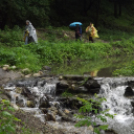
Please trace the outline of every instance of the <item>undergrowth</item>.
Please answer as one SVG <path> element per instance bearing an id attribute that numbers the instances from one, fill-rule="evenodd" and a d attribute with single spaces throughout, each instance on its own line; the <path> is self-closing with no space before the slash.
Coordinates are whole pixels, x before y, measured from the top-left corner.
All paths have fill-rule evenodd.
<path id="1" fill-rule="evenodd" d="M 133 46 L 134 41 L 134 37 L 127 40 L 123 39 L 122 41 L 118 41 L 114 42 L 112 39 L 107 43 L 103 41 L 97 41 L 94 43 L 76 41 L 68 39 L 64 39 L 64 38 L 60 39 L 56 39 L 56 35 L 51 28 L 48 29 L 53 31 L 49 32 L 51 33 L 48 32 L 48 36 L 50 36 L 50 40 L 39 39 L 39 40 L 38 44 L 30 43 L 32 44 L 24 45 L 23 38 L 23 34 L 22 29 L 16 26 L 15 28 L 11 30 L 7 26 L 4 31 L 0 31 L 0 65 L 8 64 L 11 65 L 15 65 L 19 68 L 28 68 L 32 71 L 36 71 L 41 69 L 43 65 L 51 65 L 56 63 L 62 64 L 62 65 L 70 63 L 71 61 L 78 60 L 82 60 L 93 61 L 98 60 L 112 56 L 118 56 L 122 54 L 129 55 L 133 53 L 134 45 Z M 59 29 L 59 33 L 62 38 L 62 29 Z M 107 33 L 108 32 L 105 32 L 105 37 Z M 108 33 L 107 38 L 109 35 Z"/>

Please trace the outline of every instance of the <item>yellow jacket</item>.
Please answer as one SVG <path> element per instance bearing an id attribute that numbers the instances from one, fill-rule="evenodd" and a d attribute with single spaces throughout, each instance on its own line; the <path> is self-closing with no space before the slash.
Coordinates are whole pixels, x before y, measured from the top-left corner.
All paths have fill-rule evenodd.
<path id="1" fill-rule="evenodd" d="M 24 36 L 24 42 L 26 38 L 28 35 L 29 37 L 29 32 L 30 31 L 26 30 Z"/>
<path id="2" fill-rule="evenodd" d="M 93 24 L 91 25 L 93 26 L 88 26 L 86 29 L 87 37 L 89 38 L 90 37 L 95 38 L 99 38 L 98 32 L 96 28 L 95 28 Z"/>

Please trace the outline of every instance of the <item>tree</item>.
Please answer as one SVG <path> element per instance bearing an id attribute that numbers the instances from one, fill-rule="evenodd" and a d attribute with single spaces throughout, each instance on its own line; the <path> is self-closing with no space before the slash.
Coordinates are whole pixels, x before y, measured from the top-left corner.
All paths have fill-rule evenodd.
<path id="1" fill-rule="evenodd" d="M 1 0 L 0 9 L 1 15 L 0 17 L 1 23 L 0 27 L 2 28 L 6 25 L 13 27 L 14 25 L 18 25 L 21 26 L 25 24 L 25 20 L 27 19 L 33 22 L 35 26 L 37 26 L 39 25 L 43 27 L 47 25 L 49 21 L 49 0 L 27 0 L 29 1 L 23 0 L 5 0 Z"/>

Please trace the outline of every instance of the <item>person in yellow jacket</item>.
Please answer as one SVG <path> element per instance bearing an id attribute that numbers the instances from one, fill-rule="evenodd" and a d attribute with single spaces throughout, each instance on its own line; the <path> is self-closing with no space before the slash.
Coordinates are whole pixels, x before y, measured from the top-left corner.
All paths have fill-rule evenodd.
<path id="1" fill-rule="evenodd" d="M 86 29 L 87 36 L 90 42 L 91 41 L 93 43 L 95 38 L 99 38 L 98 32 L 96 28 L 95 29 L 94 24 L 90 23 L 90 24 Z"/>

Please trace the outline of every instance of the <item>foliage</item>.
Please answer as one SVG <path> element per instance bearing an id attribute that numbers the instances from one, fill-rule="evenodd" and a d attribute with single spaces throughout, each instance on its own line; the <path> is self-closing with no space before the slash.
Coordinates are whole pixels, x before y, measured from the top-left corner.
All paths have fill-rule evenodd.
<path id="1" fill-rule="evenodd" d="M 0 18 L 1 22 L 1 26 L 3 26 L 7 25 L 11 27 L 14 25 L 18 25 L 21 26 L 25 24 L 25 20 L 29 19 L 32 23 L 33 21 L 33 25 L 37 26 L 40 25 L 40 27 L 44 27 L 44 26 L 48 25 L 49 18 L 48 13 L 49 15 L 49 0 L 27 0 L 29 1 L 21 0 L 11 0 L 13 1 L 5 0 L 1 0 L 0 9 L 1 14 Z"/>
<path id="2" fill-rule="evenodd" d="M 0 31 L 0 63 L 1 65 L 5 64 L 16 65 L 18 69 L 19 68 L 28 68 L 33 71 L 36 71 L 41 69 L 43 65 L 56 64 L 64 65 L 65 66 L 69 64 L 73 61 L 80 60 L 89 61 L 98 61 L 101 59 L 106 58 L 117 55 L 118 56 L 122 54 L 125 54 L 129 55 L 133 53 L 133 48 L 134 38 L 129 38 L 128 40 L 116 41 L 111 41 L 110 43 L 101 41 L 97 41 L 94 43 L 86 43 L 78 41 L 77 42 L 73 40 L 68 39 L 64 39 L 62 35 L 57 35 L 61 38 L 56 39 L 57 32 L 58 30 L 58 33 L 62 33 L 63 30 L 59 29 L 55 29 L 56 31 L 52 30 L 54 28 L 48 27 L 49 31 L 46 33 L 49 38 L 46 40 L 39 39 L 39 43 L 37 44 L 32 43 L 25 46 L 23 41 L 22 43 L 22 30 L 17 26 L 15 26 L 14 29 L 10 29 L 6 26 L 4 31 Z M 47 36 L 42 35 L 42 38 Z"/>
<path id="3" fill-rule="evenodd" d="M 22 47 L 13 48 L 1 47 L 0 50 L 0 58 L 1 64 L 4 64 L 15 65 L 19 68 L 28 68 L 32 70 L 32 71 L 36 71 L 40 69 L 39 56 L 40 55 L 34 54 L 29 50 Z"/>
<path id="4" fill-rule="evenodd" d="M 74 116 L 80 119 L 81 119 L 75 126 L 77 127 L 86 126 L 84 125 L 89 126 L 95 126 L 97 125 L 95 120 L 96 118 L 102 121 L 103 122 L 107 122 L 107 118 L 105 117 L 114 118 L 114 115 L 112 115 L 108 113 L 109 109 L 108 109 L 104 111 L 100 111 L 99 108 L 101 107 L 101 103 L 104 101 L 106 101 L 106 99 L 104 98 L 100 98 L 96 95 L 95 94 L 96 99 L 84 100 L 86 99 L 78 98 L 79 101 L 83 102 L 83 106 L 79 109 L 79 112 L 82 114 L 77 114 Z M 93 131 L 97 133 L 98 134 L 100 134 L 100 130 L 106 130 L 108 127 L 108 125 L 101 125 L 98 127 L 94 127 Z M 93 114 L 94 112 L 94 116 L 92 116 Z"/>
<path id="5" fill-rule="evenodd" d="M 17 118 L 12 114 L 10 113 L 14 111 L 14 109 L 10 106 L 10 102 L 6 100 L 1 100 L 0 105 L 0 133 L 2 134 L 6 134 L 15 133 L 16 129 L 15 122 L 18 121 L 16 122 L 21 121 Z"/>
<path id="6" fill-rule="evenodd" d="M 66 98 L 71 97 L 73 96 L 73 95 L 66 90 L 66 91 L 62 93 L 62 97 L 68 97 Z"/>
<path id="7" fill-rule="evenodd" d="M 113 75 L 117 76 L 121 75 L 126 76 L 133 76 L 134 74 L 134 62 L 133 62 L 128 65 L 119 69 L 116 69 L 113 73 Z"/>

